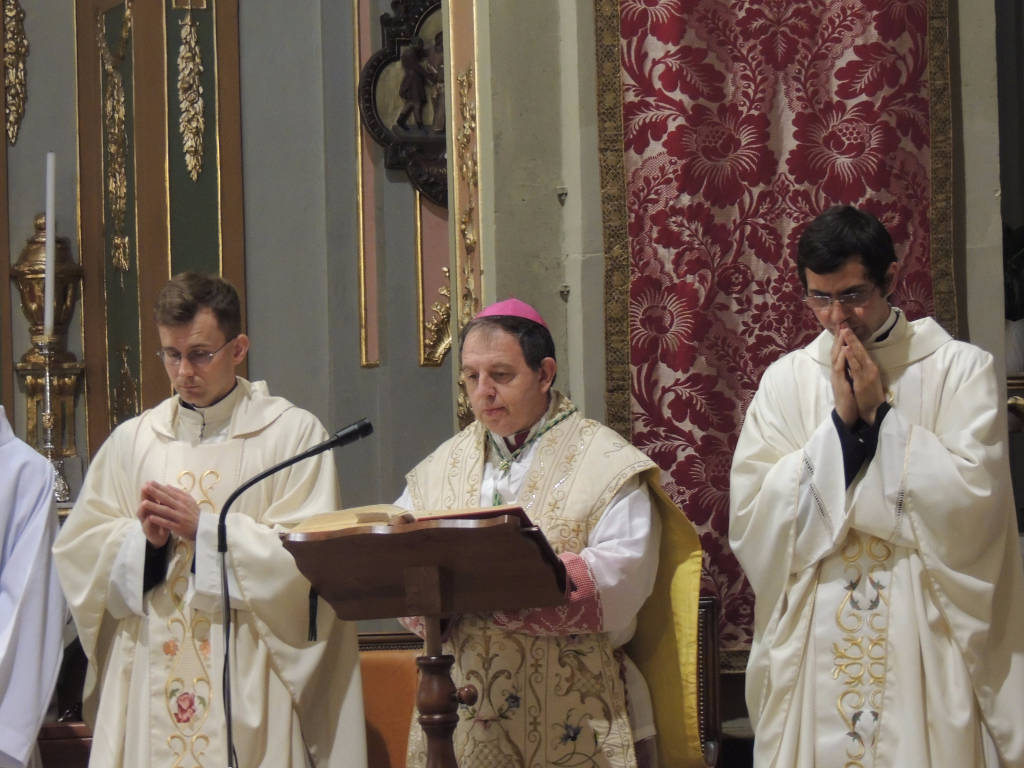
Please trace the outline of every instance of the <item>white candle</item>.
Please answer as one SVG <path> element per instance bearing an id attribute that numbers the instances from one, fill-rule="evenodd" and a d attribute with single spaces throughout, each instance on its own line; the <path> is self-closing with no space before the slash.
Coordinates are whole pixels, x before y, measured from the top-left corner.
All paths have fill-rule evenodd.
<path id="1" fill-rule="evenodd" d="M 44 288 L 44 337 L 53 337 L 54 316 L 55 244 L 55 152 L 48 152 L 46 156 L 46 191 L 45 214 L 45 265 Z"/>

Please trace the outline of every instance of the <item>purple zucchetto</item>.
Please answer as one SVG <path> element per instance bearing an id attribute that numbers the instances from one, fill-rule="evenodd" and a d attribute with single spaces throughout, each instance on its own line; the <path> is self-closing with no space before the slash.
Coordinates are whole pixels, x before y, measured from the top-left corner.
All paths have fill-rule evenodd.
<path id="1" fill-rule="evenodd" d="M 547 328 L 547 324 L 536 310 L 530 305 L 516 298 L 510 298 L 490 305 L 479 312 L 474 319 L 492 316 L 511 316 L 524 318 Z"/>

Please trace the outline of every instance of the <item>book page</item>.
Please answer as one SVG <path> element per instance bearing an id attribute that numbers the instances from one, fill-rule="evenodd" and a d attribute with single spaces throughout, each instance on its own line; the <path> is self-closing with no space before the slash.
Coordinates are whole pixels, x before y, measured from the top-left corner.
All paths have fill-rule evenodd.
<path id="1" fill-rule="evenodd" d="M 313 532 L 332 531 L 357 525 L 372 524 L 392 525 L 405 522 L 411 522 L 415 520 L 415 516 L 410 512 L 392 504 L 377 504 L 338 510 L 313 516 L 303 521 L 290 530 L 294 532 Z"/>
<path id="2" fill-rule="evenodd" d="M 416 521 L 447 519 L 486 519 L 506 515 L 520 517 L 522 527 L 529 527 L 533 525 L 522 508 L 516 504 L 488 507 L 464 508 L 441 510 L 431 510 L 423 511 L 417 514 Z"/>

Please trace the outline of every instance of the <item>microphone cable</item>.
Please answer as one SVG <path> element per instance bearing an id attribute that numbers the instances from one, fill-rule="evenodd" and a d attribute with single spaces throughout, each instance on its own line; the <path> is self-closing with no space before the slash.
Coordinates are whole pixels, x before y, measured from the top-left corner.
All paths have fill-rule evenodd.
<path id="1" fill-rule="evenodd" d="M 233 738 L 230 674 L 230 627 L 231 623 L 230 600 L 228 588 L 226 516 L 231 505 L 243 492 L 263 479 L 296 463 L 336 447 L 342 446 L 369 435 L 374 431 L 371 422 L 364 418 L 339 430 L 326 440 L 257 474 L 244 482 L 230 494 L 221 509 L 218 524 L 218 551 L 220 555 L 223 614 L 224 657 L 222 679 L 222 694 L 227 740 L 228 768 L 238 768 L 238 761 Z"/>

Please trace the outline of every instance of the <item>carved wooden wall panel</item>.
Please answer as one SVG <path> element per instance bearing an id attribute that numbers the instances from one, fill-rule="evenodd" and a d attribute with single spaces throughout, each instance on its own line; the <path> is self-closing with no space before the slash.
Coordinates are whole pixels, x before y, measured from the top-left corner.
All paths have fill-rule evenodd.
<path id="1" fill-rule="evenodd" d="M 78 0 L 76 7 L 81 225 L 88 445 L 94 452 L 113 426 L 168 396 L 170 387 L 156 354 L 158 342 L 152 323 L 152 309 L 157 292 L 170 275 L 186 270 L 220 273 L 237 286 L 244 301 L 244 280 L 237 0 L 166 0 L 162 3 L 102 0 Z"/>

